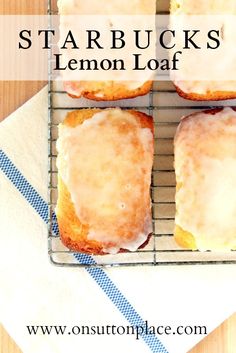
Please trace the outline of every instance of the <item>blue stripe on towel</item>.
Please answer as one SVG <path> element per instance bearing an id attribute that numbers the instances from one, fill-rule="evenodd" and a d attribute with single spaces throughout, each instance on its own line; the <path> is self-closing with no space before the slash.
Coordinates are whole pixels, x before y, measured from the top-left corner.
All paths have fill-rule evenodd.
<path id="1" fill-rule="evenodd" d="M 48 222 L 48 205 L 43 199 L 37 192 L 23 176 L 7 156 L 1 149 L 0 151 L 0 168 L 8 178 L 29 203 L 37 212 L 43 220 L 44 222 Z"/>
<path id="2" fill-rule="evenodd" d="M 25 198 L 41 217 L 46 224 L 48 221 L 48 205 L 32 186 L 30 184 L 2 150 L 0 150 L 0 168 L 2 171 L 18 190 Z M 140 316 L 109 277 L 103 269 L 92 267 L 87 267 L 86 270 L 97 283 L 112 302 L 124 316 L 129 323 L 133 326 L 140 326 L 144 327 L 145 323 Z M 150 335 L 142 334 L 141 336 L 149 347 L 151 352 L 156 353 L 168 353 L 166 349 L 155 335 Z M 79 262 L 89 264 L 97 264 L 92 257 L 88 255 L 79 253 L 74 256 Z M 58 231 L 55 214 L 53 216 L 53 221 L 55 221 L 55 225 L 54 230 L 56 234 Z"/>

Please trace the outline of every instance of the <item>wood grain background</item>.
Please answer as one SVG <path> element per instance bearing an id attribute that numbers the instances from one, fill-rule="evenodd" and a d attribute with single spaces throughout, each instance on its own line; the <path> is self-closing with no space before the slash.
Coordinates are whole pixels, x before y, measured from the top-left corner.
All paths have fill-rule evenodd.
<path id="1" fill-rule="evenodd" d="M 5 118 L 31 97 L 45 85 L 45 82 L 0 82 L 0 96 L 1 100 L 0 111 L 0 121 Z M 189 353 L 236 353 L 236 313 L 232 317 L 227 320 L 217 329 L 196 346 Z M 0 14 L 46 14 L 47 2 L 44 0 L 0 0 Z M 20 353 L 21 351 L 10 337 L 2 325 L 0 325 L 0 353 Z"/>
<path id="2" fill-rule="evenodd" d="M 4 82 L 0 82 L 0 97 L 1 101 L 0 108 L 0 120 L 8 115 L 21 105 L 25 101 L 27 100 L 33 95 L 41 88 L 46 84 L 43 82 L 27 82 L 23 81 L 13 82 L 6 81 Z M 10 0 L 8 1 L 4 0 L 0 0 L 0 14 L 10 15 L 11 14 L 46 14 L 47 8 L 47 0 Z"/>

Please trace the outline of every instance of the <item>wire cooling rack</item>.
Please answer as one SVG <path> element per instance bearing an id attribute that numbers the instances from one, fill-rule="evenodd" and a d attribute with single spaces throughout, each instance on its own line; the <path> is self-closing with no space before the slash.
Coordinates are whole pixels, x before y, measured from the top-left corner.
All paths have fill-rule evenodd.
<path id="1" fill-rule="evenodd" d="M 203 109 L 228 105 L 236 107 L 236 100 L 217 102 L 211 102 L 211 106 L 206 102 L 196 102 L 184 100 L 177 95 L 171 82 L 156 82 L 150 94 L 142 97 L 114 102 L 95 102 L 84 99 L 74 99 L 69 97 L 64 90 L 61 82 L 49 80 L 49 110 L 48 132 L 49 154 L 49 215 L 48 238 L 48 250 L 50 259 L 53 264 L 64 266 L 109 266 L 168 265 L 232 264 L 236 262 L 236 251 L 226 253 L 204 252 L 185 250 L 179 247 L 175 242 L 173 238 L 175 207 L 175 176 L 173 168 L 173 138 L 181 117 Z M 56 222 L 55 209 L 57 198 L 56 142 L 58 135 L 58 124 L 63 121 L 68 111 L 85 108 L 96 107 L 106 108 L 115 106 L 127 109 L 134 109 L 153 116 L 155 127 L 155 150 L 151 189 L 153 224 L 153 234 L 147 246 L 135 252 L 130 252 L 113 255 L 87 256 L 69 250 L 61 243 Z M 159 0 L 159 6 L 158 13 L 167 13 L 169 6 L 169 1 Z M 49 14 L 56 14 L 54 4 L 49 4 Z"/>

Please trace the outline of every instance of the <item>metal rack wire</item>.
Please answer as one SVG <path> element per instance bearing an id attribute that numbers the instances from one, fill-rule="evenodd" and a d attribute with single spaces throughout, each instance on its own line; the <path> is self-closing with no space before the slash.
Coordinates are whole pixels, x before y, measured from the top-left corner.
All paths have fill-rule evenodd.
<path id="1" fill-rule="evenodd" d="M 50 259 L 53 264 L 64 266 L 127 266 L 148 265 L 152 266 L 165 265 L 231 264 L 236 263 L 236 252 L 221 253 L 184 250 L 177 246 L 173 238 L 175 207 L 174 199 L 175 191 L 175 177 L 173 167 L 173 138 L 181 116 L 209 107 L 208 102 L 198 102 L 186 101 L 177 95 L 171 82 L 156 82 L 148 96 L 114 102 L 94 102 L 84 99 L 73 99 L 67 96 L 61 83 L 49 79 L 48 108 L 48 130 L 49 158 L 49 205 L 48 240 L 48 251 Z M 145 112 L 153 117 L 155 125 L 155 150 L 151 189 L 153 222 L 153 235 L 146 247 L 135 252 L 120 253 L 115 255 L 89 256 L 71 251 L 64 247 L 60 240 L 55 213 L 55 208 L 57 197 L 56 143 L 57 135 L 57 126 L 64 118 L 68 111 L 85 107 L 111 107 L 118 106 L 126 109 L 130 108 Z M 236 101 L 229 101 L 225 102 L 211 102 L 211 107 L 226 105 L 236 106 Z M 168 1 L 164 0 L 159 2 L 160 8 L 159 13 L 165 13 L 168 7 Z M 56 14 L 49 1 L 48 14 Z"/>

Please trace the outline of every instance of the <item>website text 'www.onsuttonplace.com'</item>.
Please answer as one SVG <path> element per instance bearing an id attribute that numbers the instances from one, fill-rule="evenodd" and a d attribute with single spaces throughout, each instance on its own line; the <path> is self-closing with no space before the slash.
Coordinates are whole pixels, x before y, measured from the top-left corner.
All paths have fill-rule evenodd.
<path id="1" fill-rule="evenodd" d="M 159 326 L 149 325 L 148 321 L 145 321 L 143 325 L 126 326 L 110 324 L 111 325 L 76 325 L 72 326 L 60 325 L 27 325 L 26 327 L 28 334 L 32 336 L 37 335 L 87 335 L 91 336 L 98 335 L 116 335 L 120 336 L 125 335 L 132 335 L 138 341 L 142 336 L 147 335 L 207 335 L 207 327 L 198 325 L 185 326 L 181 325 L 174 327 L 170 325 L 161 325 Z"/>

